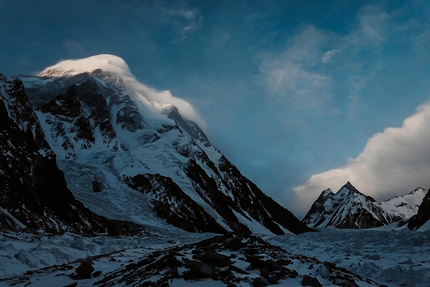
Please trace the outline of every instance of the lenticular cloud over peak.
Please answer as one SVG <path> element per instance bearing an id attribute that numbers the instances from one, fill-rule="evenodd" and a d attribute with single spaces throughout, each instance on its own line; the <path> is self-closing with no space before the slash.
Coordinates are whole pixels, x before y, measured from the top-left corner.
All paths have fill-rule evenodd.
<path id="1" fill-rule="evenodd" d="M 200 127 L 205 128 L 207 125 L 191 104 L 185 100 L 175 97 L 168 90 L 164 91 L 158 91 L 143 84 L 138 81 L 131 72 L 129 66 L 122 58 L 115 55 L 107 54 L 102 54 L 80 59 L 61 60 L 56 64 L 46 68 L 37 75 L 41 77 L 57 77 L 72 76 L 83 73 L 91 73 L 99 69 L 122 79 L 123 84 L 126 89 L 144 102 L 149 103 L 156 109 L 162 109 L 169 105 L 173 105 L 177 107 L 181 114 L 191 120 L 195 121 Z"/>
<path id="2" fill-rule="evenodd" d="M 300 208 L 308 208 L 323 190 L 330 188 L 335 192 L 349 180 L 362 192 L 373 197 L 378 200 L 384 200 L 411 191 L 417 187 L 429 188 L 430 182 L 428 171 L 430 167 L 430 115 L 430 102 L 417 107 L 416 113 L 406 119 L 401 127 L 387 128 L 382 132 L 374 135 L 369 139 L 363 151 L 355 158 L 350 160 L 346 166 L 314 175 L 304 184 L 295 188 L 293 198 L 301 203 Z"/>
<path id="3" fill-rule="evenodd" d="M 114 55 L 106 54 L 102 54 L 80 59 L 61 60 L 56 64 L 46 68 L 37 75 L 40 76 L 71 76 L 82 73 L 87 72 L 91 72 L 97 69 L 100 69 L 104 71 L 123 76 L 125 75 L 132 76 L 129 67 L 124 60 L 120 57 Z"/>

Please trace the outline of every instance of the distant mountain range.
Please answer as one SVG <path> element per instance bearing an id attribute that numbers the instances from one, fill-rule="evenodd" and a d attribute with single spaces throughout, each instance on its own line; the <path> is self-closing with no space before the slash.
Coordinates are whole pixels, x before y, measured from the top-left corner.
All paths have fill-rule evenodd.
<path id="1" fill-rule="evenodd" d="M 348 181 L 337 193 L 333 193 L 331 189 L 324 190 L 319 197 L 313 204 L 308 212 L 302 221 L 304 223 L 311 227 L 351 228 L 361 229 L 377 227 L 391 224 L 397 222 L 402 226 L 409 222 L 409 227 L 414 230 L 425 223 L 426 214 L 423 210 L 430 210 L 424 206 L 428 200 L 428 191 L 422 188 L 417 188 L 406 195 L 398 196 L 382 202 L 377 201 L 371 197 L 367 196 L 360 192 Z M 414 219 L 418 214 L 422 214 L 421 219 Z M 418 224 L 412 224 L 415 220 Z"/>
<path id="2" fill-rule="evenodd" d="M 100 55 L 81 60 L 65 61 L 48 68 L 37 76 L 23 76 L 14 80 L 0 76 L 0 145 L 2 149 L 0 156 L 0 184 L 4 187 L 0 191 L 0 223 L 2 228 L 16 229 L 23 228 L 43 229 L 53 232 L 71 231 L 80 233 L 117 232 L 125 225 L 135 226 L 174 226 L 191 232 L 240 233 L 264 233 L 268 234 L 301 233 L 311 230 L 290 212 L 265 194 L 239 171 L 219 150 L 212 145 L 197 123 L 185 117 L 182 110 L 171 103 L 181 101 L 164 92 L 157 92 L 141 84 L 133 77 L 123 59 L 110 55 Z"/>

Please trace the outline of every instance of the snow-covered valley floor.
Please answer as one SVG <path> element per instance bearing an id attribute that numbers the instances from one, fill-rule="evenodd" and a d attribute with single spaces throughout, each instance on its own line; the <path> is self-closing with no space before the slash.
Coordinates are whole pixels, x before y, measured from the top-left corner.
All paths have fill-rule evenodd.
<path id="1" fill-rule="evenodd" d="M 288 235 L 265 238 L 271 243 L 279 246 L 291 253 L 314 257 L 319 260 L 331 262 L 354 273 L 388 286 L 430 286 L 430 230 L 420 231 L 375 229 L 371 230 L 346 230 L 327 228 L 314 233 L 307 233 L 299 235 Z"/>
<path id="2" fill-rule="evenodd" d="M 93 237 L 84 237 L 68 234 L 57 236 L 42 234 L 32 234 L 5 232 L 0 233 L 0 286 L 94 286 L 118 286 L 114 282 L 121 282 L 118 276 L 136 276 L 131 271 L 142 272 L 137 274 L 148 274 L 158 268 L 153 280 L 157 280 L 164 276 L 168 276 L 170 271 L 174 269 L 183 277 L 171 280 L 171 286 L 200 286 L 207 283 L 217 287 L 227 285 L 222 282 L 207 278 L 202 281 L 185 280 L 188 268 L 197 262 L 193 259 L 210 254 L 195 255 L 209 246 L 215 250 L 209 257 L 228 261 L 230 268 L 217 270 L 225 270 L 236 276 L 237 286 L 251 286 L 256 278 L 264 275 L 259 270 L 248 267 L 250 258 L 262 263 L 288 261 L 284 264 L 289 271 L 277 282 L 278 286 L 302 286 L 303 278 L 308 276 L 318 279 L 323 286 L 373 286 L 377 283 L 388 286 L 429 286 L 430 278 L 430 231 L 386 230 L 351 230 L 323 229 L 317 232 L 298 235 L 270 236 L 261 236 L 268 242 L 285 250 L 286 252 L 271 247 L 255 239 L 249 240 L 241 239 L 234 248 L 234 242 L 224 237 L 198 245 L 191 244 L 213 237 L 215 234 L 192 234 L 180 231 L 152 230 L 146 236 L 112 237 L 101 236 Z M 91 260 L 95 272 L 91 278 L 83 280 L 74 280 L 71 276 L 79 265 L 86 260 Z M 343 285 L 333 284 L 333 274 L 340 278 L 345 275 L 350 278 L 346 270 L 361 276 L 354 279 L 357 285 Z M 162 260 L 169 259 L 165 271 L 154 265 L 152 271 L 142 265 Z M 325 262 L 333 263 L 346 271 L 330 269 L 332 265 Z M 119 286 L 127 286 L 125 282 Z M 173 267 L 180 263 L 180 267 Z M 362 278 L 372 279 L 367 281 Z M 102 282 L 106 279 L 106 285 Z"/>

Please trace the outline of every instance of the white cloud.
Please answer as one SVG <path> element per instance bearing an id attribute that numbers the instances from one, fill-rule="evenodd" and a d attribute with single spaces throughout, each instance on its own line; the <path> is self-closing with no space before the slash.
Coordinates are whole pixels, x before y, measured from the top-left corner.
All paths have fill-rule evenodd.
<path id="1" fill-rule="evenodd" d="M 121 58 L 117 56 L 108 54 L 101 54 L 81 59 L 67 60 L 63 60 L 52 66 L 48 67 L 38 74 L 40 76 L 61 76 L 74 75 L 86 72 L 91 72 L 97 69 L 109 72 L 120 77 L 123 81 L 125 88 L 141 100 L 147 107 L 151 107 L 158 111 L 167 105 L 172 104 L 177 107 L 182 115 L 196 122 L 202 127 L 206 127 L 206 124 L 191 104 L 184 100 L 176 97 L 171 94 L 170 91 L 159 91 L 144 85 L 137 81 L 137 80 L 131 72 L 126 62 Z"/>
<path id="2" fill-rule="evenodd" d="M 322 57 L 322 62 L 326 63 L 338 53 L 340 53 L 340 50 L 334 49 L 332 50 L 330 50 L 325 53 L 324 54 Z"/>
<path id="3" fill-rule="evenodd" d="M 295 188 L 293 196 L 297 201 L 296 212 L 301 213 L 309 208 L 323 190 L 329 188 L 336 192 L 342 185 L 349 181 L 361 191 L 380 200 L 388 199 L 390 197 L 406 193 L 419 186 L 427 189 L 430 185 L 430 178 L 428 172 L 430 168 L 430 116 L 430 103 L 419 106 L 414 115 L 404 120 L 403 126 L 395 128 L 388 128 L 383 131 L 372 136 L 368 141 L 363 151 L 355 159 L 350 159 L 346 166 L 314 175 L 304 184 Z"/>

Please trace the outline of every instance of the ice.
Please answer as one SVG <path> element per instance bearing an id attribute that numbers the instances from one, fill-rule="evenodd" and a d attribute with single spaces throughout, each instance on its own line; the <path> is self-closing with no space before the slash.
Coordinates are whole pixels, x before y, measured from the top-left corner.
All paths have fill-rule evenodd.
<path id="1" fill-rule="evenodd" d="M 400 286 L 427 286 L 430 279 L 430 262 L 428 255 L 430 248 L 430 231 L 388 230 L 354 230 L 320 229 L 319 231 L 297 235 L 290 234 L 281 236 L 264 235 L 265 240 L 282 248 L 294 256 L 288 268 L 295 270 L 300 274 L 309 274 L 316 278 L 325 286 L 337 286 L 330 283 L 332 272 L 327 267 L 326 262 L 330 262 L 351 272 L 389 287 Z M 91 260 L 96 271 L 102 271 L 103 276 L 120 269 L 122 265 L 137 262 L 154 251 L 196 242 L 214 236 L 210 234 L 198 234 L 175 230 L 151 228 L 145 236 L 113 237 L 101 236 L 91 237 L 79 236 L 71 234 L 57 235 L 4 232 L 0 234 L 0 286 L 12 285 L 19 286 L 63 286 L 74 282 L 69 276 L 84 259 Z M 182 279 L 174 279 L 169 286 L 224 286 L 221 282 L 208 278 L 201 281 L 186 281 Z M 240 253 L 229 250 L 220 253 L 236 259 L 234 265 L 245 270 L 250 263 L 240 260 Z M 301 286 L 302 277 L 280 282 L 279 287 L 284 283 L 288 286 Z M 79 281 L 79 286 L 92 286 L 99 278 L 93 278 Z M 248 270 L 252 278 L 259 276 L 259 270 Z M 375 286 L 364 281 L 357 282 L 358 286 Z M 270 259 L 269 253 L 260 253 L 262 259 Z M 249 286 L 250 282 L 241 282 L 236 286 Z M 193 253 L 189 250 L 185 257 L 192 258 Z M 177 270 L 181 275 L 184 270 Z M 156 280 L 158 275 L 149 280 Z"/>
<path id="2" fill-rule="evenodd" d="M 76 268 L 79 260 L 90 257 L 111 254 L 104 259 L 99 261 L 94 260 L 96 270 L 103 270 L 104 273 L 110 270 L 116 269 L 123 262 L 142 257 L 142 254 L 151 252 L 155 249 L 162 249 L 177 244 L 186 244 L 195 242 L 213 236 L 213 234 L 204 234 L 188 233 L 178 229 L 168 230 L 164 229 L 147 227 L 148 234 L 145 236 L 112 237 L 102 236 L 88 237 L 72 234 L 56 235 L 41 233 L 42 234 L 4 232 L 0 233 L 0 286 L 4 286 L 1 281 L 6 278 L 17 278 L 26 272 L 64 264 L 68 264 Z M 52 285 L 47 283 L 50 279 L 44 275 L 45 286 L 60 286 L 57 281 L 51 281 Z M 31 286 L 41 286 L 43 285 L 31 284 Z M 70 277 L 66 282 L 71 282 Z M 116 261 L 111 261 L 112 257 Z M 79 286 L 85 286 L 80 283 Z"/>
<path id="3" fill-rule="evenodd" d="M 428 257 L 430 250 L 430 230 L 418 232 L 405 229 L 399 230 L 392 229 L 344 230 L 325 228 L 314 232 L 297 235 L 287 235 L 272 237 L 267 240 L 282 247 L 289 252 L 317 258 L 318 260 L 331 262 L 352 272 L 380 283 L 389 286 L 427 286 L 430 281 L 430 261 Z M 325 272 L 321 269 L 320 275 Z"/>

